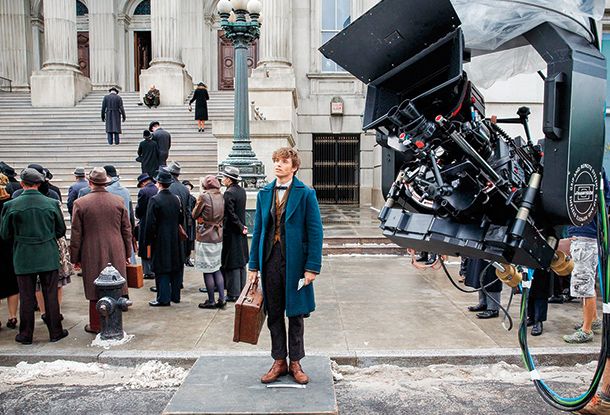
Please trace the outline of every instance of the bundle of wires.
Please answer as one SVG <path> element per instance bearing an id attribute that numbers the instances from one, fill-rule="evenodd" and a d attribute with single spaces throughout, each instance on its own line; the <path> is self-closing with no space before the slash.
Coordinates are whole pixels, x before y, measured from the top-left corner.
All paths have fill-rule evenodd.
<path id="1" fill-rule="evenodd" d="M 604 306 L 602 343 L 597 368 L 588 390 L 579 396 L 570 398 L 561 396 L 547 385 L 541 378 L 528 347 L 527 340 L 527 306 L 531 280 L 521 284 L 523 292 L 521 303 L 520 315 L 521 321 L 519 329 L 519 341 L 525 366 L 529 370 L 533 382 L 537 390 L 545 402 L 560 410 L 567 411 L 577 411 L 585 407 L 594 396 L 601 380 L 605 367 L 607 358 L 609 357 L 608 348 L 610 344 L 610 265 L 608 259 L 609 251 L 608 216 L 602 179 L 600 189 L 598 214 L 597 219 L 599 259 L 598 272 L 600 280 L 600 289 Z"/>

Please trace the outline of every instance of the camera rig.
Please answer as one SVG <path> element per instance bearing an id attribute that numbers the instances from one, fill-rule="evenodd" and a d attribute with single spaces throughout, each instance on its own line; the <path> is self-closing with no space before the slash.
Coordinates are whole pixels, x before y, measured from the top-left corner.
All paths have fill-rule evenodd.
<path id="1" fill-rule="evenodd" d="M 377 141 L 382 147 L 382 190 L 388 196 L 379 217 L 383 234 L 400 246 L 443 254 L 480 258 L 502 264 L 517 264 L 532 268 L 566 268 L 556 252 L 557 240 L 556 227 L 560 225 L 584 225 L 596 215 L 604 142 L 604 107 L 607 63 L 596 45 L 579 35 L 547 22 L 504 44 L 501 49 L 531 44 L 546 63 L 543 124 L 544 139 L 533 141 L 528 125 L 529 108 L 519 108 L 516 119 L 487 118 L 484 98 L 463 69 L 463 64 L 482 51 L 466 49 L 460 20 L 449 0 L 383 0 L 319 49 L 324 55 L 368 85 L 363 129 L 377 131 Z M 510 137 L 500 126 L 503 122 L 523 124 L 525 137 Z"/>

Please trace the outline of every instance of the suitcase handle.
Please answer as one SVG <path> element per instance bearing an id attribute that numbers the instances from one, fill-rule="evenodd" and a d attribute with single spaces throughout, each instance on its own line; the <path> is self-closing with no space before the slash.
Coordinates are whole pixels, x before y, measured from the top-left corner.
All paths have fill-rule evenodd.
<path id="1" fill-rule="evenodd" d="M 254 294 L 255 292 L 258 288 L 258 284 L 260 277 L 257 277 L 254 282 L 250 283 L 250 288 L 249 286 L 248 292 L 245 299 L 244 298 L 244 302 L 248 303 L 252 303 L 254 300 Z"/>

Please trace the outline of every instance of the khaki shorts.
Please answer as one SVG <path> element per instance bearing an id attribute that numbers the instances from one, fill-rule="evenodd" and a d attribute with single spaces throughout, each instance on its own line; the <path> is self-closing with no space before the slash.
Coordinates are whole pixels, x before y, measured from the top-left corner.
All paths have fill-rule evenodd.
<path id="1" fill-rule="evenodd" d="M 574 267 L 571 278 L 571 296 L 578 298 L 590 298 L 596 296 L 595 288 L 595 284 L 598 273 L 597 269 L 598 263 L 598 249 L 596 239 L 581 237 L 576 237 L 571 243 L 571 255 L 574 261 Z"/>

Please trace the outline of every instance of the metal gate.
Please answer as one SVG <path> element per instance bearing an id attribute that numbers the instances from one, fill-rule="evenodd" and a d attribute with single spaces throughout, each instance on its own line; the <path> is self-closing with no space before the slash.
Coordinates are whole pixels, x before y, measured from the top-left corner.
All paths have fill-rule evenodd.
<path id="1" fill-rule="evenodd" d="M 315 134 L 313 138 L 313 183 L 320 204 L 359 204 L 359 181 L 360 135 Z"/>

